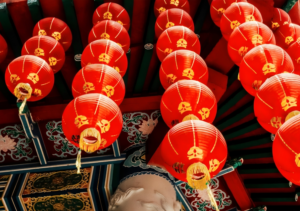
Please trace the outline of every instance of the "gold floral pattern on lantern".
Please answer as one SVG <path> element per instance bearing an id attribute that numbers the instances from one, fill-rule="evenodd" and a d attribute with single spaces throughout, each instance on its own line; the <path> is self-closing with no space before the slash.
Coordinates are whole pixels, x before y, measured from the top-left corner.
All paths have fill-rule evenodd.
<path id="1" fill-rule="evenodd" d="M 209 117 L 210 113 L 210 109 L 206 108 L 202 108 L 198 113 L 201 115 L 202 119 L 203 120 L 207 119 Z"/>
<path id="2" fill-rule="evenodd" d="M 287 97 L 284 97 L 281 103 L 282 108 L 285 112 L 286 111 L 290 108 L 293 107 L 297 107 L 297 99 L 293 97 L 289 96 L 285 96 Z"/>
<path id="3" fill-rule="evenodd" d="M 248 51 L 248 47 L 244 46 L 243 46 L 239 48 L 238 52 L 241 57 L 244 57 Z"/>
<path id="4" fill-rule="evenodd" d="M 285 39 L 285 43 L 288 45 L 292 42 L 294 41 L 293 37 L 289 36 L 288 35 Z"/>
<path id="5" fill-rule="evenodd" d="M 231 20 L 231 25 L 230 23 L 231 29 L 234 29 L 240 25 L 240 22 L 236 20 L 232 21 Z"/>
<path id="6" fill-rule="evenodd" d="M 170 48 L 166 48 L 164 51 L 165 54 L 169 54 L 173 52 L 174 51 Z"/>
<path id="7" fill-rule="evenodd" d="M 213 159 L 209 161 L 210 169 L 209 167 L 209 172 L 213 172 L 217 170 L 219 167 L 220 163 L 217 159 Z"/>
<path id="8" fill-rule="evenodd" d="M 187 77 L 191 80 L 192 80 L 194 76 L 194 71 L 190 68 L 186 68 L 188 69 L 183 70 L 182 76 Z"/>
<path id="9" fill-rule="evenodd" d="M 257 45 L 261 45 L 263 43 L 263 39 L 261 35 L 257 34 L 255 35 L 253 35 L 251 39 L 252 43 L 252 44 L 256 46 Z"/>
<path id="10" fill-rule="evenodd" d="M 192 147 L 191 147 L 187 153 L 187 156 L 189 160 L 194 159 L 198 159 L 202 160 L 203 158 L 203 150 L 198 147 L 194 146 Z"/>
<path id="11" fill-rule="evenodd" d="M 108 120 L 102 119 L 102 120 L 97 122 L 97 124 L 100 128 L 101 129 L 101 133 L 105 133 L 109 131 L 110 127 L 110 122 Z"/>
<path id="12" fill-rule="evenodd" d="M 106 93 L 107 97 L 112 97 L 113 96 L 115 91 L 113 86 L 108 85 L 106 86 L 101 90 L 104 91 Z"/>
<path id="13" fill-rule="evenodd" d="M 272 22 L 272 29 L 274 29 L 280 27 L 279 23 L 277 22 Z"/>
<path id="14" fill-rule="evenodd" d="M 31 80 L 35 85 L 39 80 L 39 76 L 35 73 L 30 73 L 27 77 L 27 79 Z"/>
<path id="15" fill-rule="evenodd" d="M 220 8 L 217 10 L 218 14 L 222 15 L 220 14 L 223 14 L 225 12 L 224 8 Z"/>
<path id="16" fill-rule="evenodd" d="M 112 14 L 108 11 L 103 14 L 103 19 L 106 19 L 111 20 L 112 18 Z"/>
<path id="17" fill-rule="evenodd" d="M 11 74 L 10 77 L 10 82 L 14 84 L 16 82 L 20 80 L 20 77 L 16 74 Z"/>
<path id="18" fill-rule="evenodd" d="M 53 36 L 58 42 L 61 38 L 61 33 L 59 32 L 53 32 L 52 34 L 52 38 Z"/>
<path id="19" fill-rule="evenodd" d="M 107 33 L 103 33 L 100 35 L 101 39 L 105 39 L 109 40 L 110 39 L 110 35 Z"/>
<path id="20" fill-rule="evenodd" d="M 103 53 L 99 55 L 99 62 L 102 62 L 109 63 L 110 57 L 108 54 L 104 53 Z"/>
<path id="21" fill-rule="evenodd" d="M 86 116 L 80 115 L 78 115 L 75 119 L 74 124 L 79 128 L 83 126 L 84 125 L 88 125 L 89 123 L 89 122 Z"/>
<path id="22" fill-rule="evenodd" d="M 246 16 L 245 20 L 247 21 L 245 22 L 251 21 L 255 21 L 255 17 L 252 15 L 248 15 L 249 16 Z"/>
<path id="23" fill-rule="evenodd" d="M 35 89 L 33 93 L 32 92 L 32 96 L 38 97 L 42 95 L 42 91 L 39 89 Z"/>
<path id="24" fill-rule="evenodd" d="M 44 50 L 40 48 L 36 48 L 34 52 L 35 56 L 39 56 L 37 57 L 41 56 L 44 56 L 45 55 Z"/>
<path id="25" fill-rule="evenodd" d="M 158 10 L 159 13 L 161 13 L 165 11 L 166 9 L 164 7 L 160 7 Z"/>
<path id="26" fill-rule="evenodd" d="M 179 4 L 179 0 L 170 0 L 170 4 L 172 4 L 176 6 L 180 5 Z"/>
<path id="27" fill-rule="evenodd" d="M 281 117 L 273 117 L 270 121 L 270 123 L 272 127 L 277 128 L 281 127 L 282 123 L 281 121 Z"/>
<path id="28" fill-rule="evenodd" d="M 38 31 L 38 35 L 42 36 L 46 36 L 47 34 L 45 30 L 41 29 Z"/>
<path id="29" fill-rule="evenodd" d="M 276 72 L 276 68 L 274 64 L 270 63 L 266 63 L 263 67 L 262 70 L 264 75 L 268 75 L 266 74 L 274 72 L 275 73 Z"/>
<path id="30" fill-rule="evenodd" d="M 174 83 L 177 77 L 173 74 L 168 74 L 167 76 L 167 80 L 169 84 L 170 84 Z"/>
<path id="31" fill-rule="evenodd" d="M 178 107 L 178 111 L 182 114 L 187 111 L 192 111 L 192 107 L 191 107 L 190 103 L 186 102 L 181 102 Z"/>
<path id="32" fill-rule="evenodd" d="M 299 166 L 300 168 L 300 154 L 296 154 L 295 158 L 295 162 L 298 168 Z"/>
<path id="33" fill-rule="evenodd" d="M 181 47 L 186 48 L 187 46 L 187 41 L 184 39 L 182 38 L 178 40 L 177 43 L 177 47 Z"/>
<path id="34" fill-rule="evenodd" d="M 169 28 L 174 26 L 175 24 L 173 22 L 169 22 L 166 24 L 166 28 Z"/>
<path id="35" fill-rule="evenodd" d="M 83 86 L 83 90 L 86 94 L 87 93 L 91 91 L 94 91 L 95 89 L 95 87 L 93 83 L 89 82 L 85 82 Z"/>
<path id="36" fill-rule="evenodd" d="M 262 81 L 260 80 L 255 80 L 252 84 L 252 88 L 256 90 L 258 90 L 262 84 Z"/>

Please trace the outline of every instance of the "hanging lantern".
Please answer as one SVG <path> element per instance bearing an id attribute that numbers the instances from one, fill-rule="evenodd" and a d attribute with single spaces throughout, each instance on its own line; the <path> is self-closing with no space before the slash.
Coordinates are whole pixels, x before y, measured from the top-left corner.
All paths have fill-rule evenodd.
<path id="1" fill-rule="evenodd" d="M 210 179 L 217 175 L 223 167 L 227 158 L 227 147 L 225 139 L 218 129 L 212 125 L 203 121 L 197 120 L 193 120 L 180 123 L 170 129 L 164 138 L 158 150 L 160 154 L 161 160 L 160 166 L 164 167 L 174 177 L 180 180 L 188 183 L 190 187 L 199 191 L 207 189 L 207 192 L 213 206 L 217 207 L 215 201 L 208 184 L 209 184 Z"/>
<path id="2" fill-rule="evenodd" d="M 235 3 L 242 2 L 248 2 L 245 0 L 214 0 L 211 2 L 210 9 L 210 14 L 213 21 L 216 25 L 220 27 L 220 21 L 223 14 L 227 8 L 231 5 Z"/>
<path id="3" fill-rule="evenodd" d="M 240 25 L 245 22 L 251 21 L 255 21 L 262 22 L 262 17 L 259 11 L 256 7 L 251 4 L 244 2 L 238 2 L 240 3 L 235 3 L 228 7 L 225 12 L 224 12 L 220 22 L 220 28 L 223 36 L 227 41 L 234 29 Z"/>
<path id="4" fill-rule="evenodd" d="M 162 13 L 157 19 L 155 25 L 155 34 L 157 38 L 160 36 L 163 31 L 171 27 L 176 26 L 184 26 L 188 28 L 193 31 L 194 31 L 194 25 L 193 20 L 188 13 L 181 9 L 173 8 L 174 9 L 169 9 Z"/>
<path id="5" fill-rule="evenodd" d="M 190 12 L 190 8 L 188 0 L 155 0 L 154 9 L 154 13 L 157 18 L 162 12 L 163 12 L 169 9 L 175 8 L 183 10 L 188 13 Z"/>
<path id="6" fill-rule="evenodd" d="M 181 80 L 171 85 L 165 92 L 162 97 L 160 108 L 162 116 L 165 122 L 170 128 L 180 122 L 191 120 L 202 120 L 206 122 L 212 123 L 215 118 L 217 110 L 217 102 L 215 97 L 211 90 L 206 86 L 198 81 L 190 80 Z"/>
<path id="7" fill-rule="evenodd" d="M 125 53 L 127 52 L 130 46 L 130 38 L 127 31 L 126 30 L 122 25 L 114 21 L 108 20 L 104 21 L 101 21 L 95 25 L 92 29 L 89 34 L 89 38 L 88 39 L 89 43 L 99 39 L 104 39 L 113 41 L 119 45 L 123 49 Z"/>
<path id="8" fill-rule="evenodd" d="M 249 21 L 251 22 L 246 22 L 242 24 L 237 27 L 238 30 L 234 30 L 230 36 L 230 37 L 228 41 L 228 51 L 229 55 L 234 63 L 239 66 L 241 61 L 246 53 L 256 46 L 263 44 L 276 44 L 275 38 L 273 33 L 270 28 L 262 23 L 255 21 Z"/>
<path id="9" fill-rule="evenodd" d="M 166 57 L 161 64 L 159 73 L 160 79 L 162 86 L 166 89 L 171 85 L 176 82 L 182 80 L 193 80 L 198 81 L 206 85 L 208 81 L 208 70 L 207 66 L 205 62 L 199 55 L 192 51 L 186 50 L 178 50 L 173 52 Z"/>
<path id="10" fill-rule="evenodd" d="M 283 10 L 279 8 L 274 8 L 274 13 L 273 17 L 271 21 L 272 25 L 272 30 L 276 31 L 278 28 L 284 25 L 289 25 L 291 22 L 290 16 Z"/>
<path id="11" fill-rule="evenodd" d="M 194 32 L 187 28 L 183 26 L 175 26 L 165 30 L 160 36 L 158 39 L 156 47 L 157 55 L 160 61 L 162 62 L 166 56 L 175 51 L 178 50 L 182 49 L 194 51 L 195 53 L 200 54 L 201 47 L 200 44 L 199 40 L 197 36 Z"/>
<path id="12" fill-rule="evenodd" d="M 298 42 L 295 42 L 288 47 L 287 52 L 291 58 L 293 62 L 295 71 L 293 72 L 296 74 L 300 75 L 300 41 L 296 41 Z"/>
<path id="13" fill-rule="evenodd" d="M 300 181 L 299 177 L 300 173 L 300 145 L 299 147 L 300 139 L 300 115 L 296 115 L 284 123 L 278 130 L 275 137 L 272 148 L 274 161 L 280 172 L 282 172 L 286 179 L 292 182 L 297 185 L 300 185 Z"/>
<path id="14" fill-rule="evenodd" d="M 100 64 L 104 64 L 114 68 L 116 71 L 120 73 L 122 77 L 125 75 L 127 68 L 128 65 L 127 58 L 122 48 L 116 43 L 112 41 L 108 40 L 98 40 L 91 42 L 84 50 L 82 54 L 81 61 L 81 63 L 82 67 L 87 66 L 86 65 L 99 63 Z"/>
<path id="15" fill-rule="evenodd" d="M 39 21 L 35 26 L 33 30 L 33 36 L 39 36 L 37 35 L 44 36 L 50 36 L 56 39 L 63 47 L 66 52 L 69 48 L 72 42 L 72 34 L 70 29 L 66 23 L 59 19 L 50 17 L 49 18 L 45 18 Z"/>
<path id="16" fill-rule="evenodd" d="M 118 105 L 120 105 L 124 98 L 125 94 L 125 85 L 123 80 L 120 74 L 116 72 L 113 68 L 103 64 L 92 64 L 84 67 L 77 73 L 73 80 L 72 87 L 72 91 L 74 99 L 75 98 L 82 95 L 89 93 L 97 93 L 102 94 L 108 97 L 114 101 Z"/>
<path id="17" fill-rule="evenodd" d="M 292 44 L 297 41 L 300 41 L 300 26 L 295 24 L 294 24 L 290 23 L 292 24 L 287 24 L 282 26 L 275 31 L 274 33 L 276 40 L 276 44 L 281 47 L 285 49 L 286 49 Z"/>
<path id="18" fill-rule="evenodd" d="M 240 80 L 245 90 L 251 95 L 255 96 L 257 91 L 267 78 L 269 78 L 277 74 L 285 72 L 291 73 L 294 72 L 294 68 L 293 63 L 289 55 L 281 48 L 277 46 L 269 44 L 265 44 L 256 47 L 249 51 L 244 57 L 240 64 L 239 74 Z"/>
<path id="19" fill-rule="evenodd" d="M 34 36 L 26 41 L 23 46 L 22 50 L 21 55 L 34 55 L 43 59 L 50 65 L 54 73 L 58 72 L 62 67 L 64 65 L 65 59 L 65 52 L 62 46 L 58 41 L 51 37 L 45 36 Z"/>
<path id="20" fill-rule="evenodd" d="M 263 124 L 264 129 L 265 129 L 271 133 L 276 134 L 276 132 L 281 126 L 284 122 L 296 114 L 295 111 L 300 111 L 300 76 L 290 73 L 282 73 L 274 76 L 266 80 L 257 92 L 254 103 L 254 109 L 255 115 L 260 123 L 268 124 L 270 126 L 265 128 Z"/>
<path id="21" fill-rule="evenodd" d="M 0 35 L 0 63 L 2 63 L 6 57 L 7 55 L 8 47 L 7 49 L 7 44 L 4 38 Z"/>
<path id="22" fill-rule="evenodd" d="M 5 82 L 7 86 L 11 93 L 15 95 L 19 100 L 36 101 L 40 100 L 48 95 L 52 89 L 54 82 L 54 75 L 53 71 L 46 61 L 38 57 L 30 55 L 21 56 L 13 60 L 8 66 L 5 73 Z"/>
<path id="23" fill-rule="evenodd" d="M 100 5 L 95 11 L 93 15 L 93 25 L 95 25 L 101 21 L 106 20 L 110 20 L 118 22 L 120 24 L 128 31 L 130 27 L 130 18 L 126 10 L 120 5 L 116 3 L 108 2 L 110 3 L 105 3 Z"/>
<path id="24" fill-rule="evenodd" d="M 67 140 L 80 149 L 91 153 L 109 146 L 117 139 L 122 129 L 122 114 L 117 104 L 107 97 L 101 94 L 95 93 L 87 94 L 77 97 L 68 104 L 63 113 L 62 120 L 62 128 Z"/>

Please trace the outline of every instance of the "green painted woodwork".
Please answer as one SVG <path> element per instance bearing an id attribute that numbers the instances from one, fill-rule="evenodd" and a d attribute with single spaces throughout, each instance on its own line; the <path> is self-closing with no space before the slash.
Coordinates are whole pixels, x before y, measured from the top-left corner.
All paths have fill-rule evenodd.
<path id="1" fill-rule="evenodd" d="M 8 44 L 12 49 L 13 53 L 14 53 L 15 57 L 17 57 L 21 56 L 21 52 L 22 46 L 20 39 L 17 32 L 15 28 L 12 20 L 9 14 L 6 3 L 1 3 L 0 6 L 0 22 L 2 26 L 5 33 Z"/>
<path id="2" fill-rule="evenodd" d="M 149 66 L 151 61 L 152 55 L 154 50 L 156 50 L 155 48 L 148 50 L 147 50 L 144 48 L 143 56 L 140 68 L 138 74 L 134 90 L 135 93 L 139 93 L 142 92 L 143 86 L 146 79 L 147 74 Z M 154 10 L 151 8 L 154 8 L 154 0 L 152 0 L 150 4 L 150 8 L 149 12 L 148 19 L 147 27 L 145 33 L 145 37 L 144 44 L 149 44 L 149 43 L 153 44 L 154 43 L 155 31 L 155 23 L 156 19 L 154 14 Z"/>
<path id="3" fill-rule="evenodd" d="M 66 210 L 79 211 L 84 209 L 84 203 L 79 199 L 73 198 L 75 199 L 65 199 L 67 198 L 56 196 L 58 197 L 52 197 L 43 201 L 35 203 L 34 206 L 34 210 L 37 211 L 44 211 L 45 209 L 45 208 L 50 211 L 62 210 Z"/>
<path id="4" fill-rule="evenodd" d="M 247 148 L 252 147 L 259 145 L 270 143 L 272 142 L 271 138 L 269 133 L 266 134 L 257 136 L 253 136 L 245 138 L 232 141 L 228 142 L 227 141 L 228 150 L 231 152 L 236 151 Z"/>
<path id="5" fill-rule="evenodd" d="M 119 184 L 120 180 L 121 170 L 120 172 L 121 168 L 121 164 L 112 164 L 114 165 L 112 178 L 113 176 L 112 183 L 112 189 L 114 193 L 117 188 Z"/>
<path id="6" fill-rule="evenodd" d="M 200 32 L 204 23 L 205 19 L 207 15 L 210 15 L 209 10 L 210 12 L 210 6 L 207 0 L 203 0 L 201 1 L 196 14 L 194 18 L 194 24 L 195 28 L 194 32 L 199 35 L 200 35 Z"/>
<path id="7" fill-rule="evenodd" d="M 260 124 L 258 123 L 256 119 L 254 119 L 252 120 L 247 122 L 236 127 L 230 129 L 224 132 L 223 133 L 224 138 L 227 140 L 234 138 L 257 129 L 261 128 Z"/>
<path id="8" fill-rule="evenodd" d="M 221 121 L 216 124 L 216 127 L 220 130 L 222 130 L 247 116 L 248 115 L 254 112 L 253 106 L 253 102 L 252 101 L 248 103 L 240 108 L 236 110 L 225 118 L 221 120 Z"/>
<path id="9" fill-rule="evenodd" d="M 235 65 L 234 66 L 230 71 L 228 74 L 228 80 L 227 87 L 230 87 L 234 81 L 238 79 L 239 69 L 239 67 Z"/>
<path id="10" fill-rule="evenodd" d="M 239 173 L 242 174 L 256 174 L 273 173 L 279 173 L 279 172 L 274 163 L 270 163 L 272 164 L 245 164 L 237 168 Z"/>
<path id="11" fill-rule="evenodd" d="M 73 99 L 72 94 L 67 85 L 65 81 L 61 72 L 60 71 L 55 74 L 55 85 L 58 89 L 64 100 L 65 99 Z"/>
<path id="12" fill-rule="evenodd" d="M 9 102 L 10 103 L 12 104 L 16 102 L 17 98 L 10 92 L 6 85 L 3 72 L 1 70 L 0 77 L 0 90 L 1 92 L 4 96 Z"/>
<path id="13" fill-rule="evenodd" d="M 272 148 L 259 148 L 261 149 L 256 149 L 242 150 L 231 152 L 230 155 L 232 157 L 242 157 L 244 159 L 248 159 L 265 158 L 271 158 L 272 156 Z M 256 144 L 259 145 L 261 144 Z M 270 137 L 269 138 L 270 140 Z"/>
<path id="14" fill-rule="evenodd" d="M 252 193 L 251 195 L 251 199 L 255 202 L 295 202 L 295 198 L 296 194 L 294 193 Z M 288 208 L 285 210 L 289 210 Z"/>
<path id="15" fill-rule="evenodd" d="M 244 183 L 246 187 L 247 188 L 289 188 L 289 181 L 284 178 L 260 178 L 258 179 L 246 179 L 245 178 Z"/>
<path id="16" fill-rule="evenodd" d="M 35 25 L 41 18 L 42 20 L 43 16 L 39 1 L 40 0 L 27 0 L 27 4 L 31 14 L 32 18 L 32 19 Z"/>
<path id="17" fill-rule="evenodd" d="M 130 64 L 131 52 L 130 52 L 126 54 L 127 58 L 128 65 L 127 70 L 124 76 L 123 77 L 124 82 L 125 84 L 125 88 L 127 86 L 128 82 L 128 77 Z"/>
<path id="18" fill-rule="evenodd" d="M 149 92 L 155 92 L 159 91 L 159 88 L 161 85 L 159 77 L 159 67 L 156 71 L 155 75 L 150 86 L 150 88 Z"/>
<path id="19" fill-rule="evenodd" d="M 298 1 L 299 0 L 287 0 L 287 1 L 283 8 L 282 9 L 288 13 L 292 8 Z"/>
<path id="20" fill-rule="evenodd" d="M 216 118 L 222 115 L 223 114 L 237 103 L 245 96 L 248 94 L 242 87 L 241 89 L 239 89 L 234 93 L 219 106 L 218 109 Z"/>
<path id="21" fill-rule="evenodd" d="M 76 14 L 74 6 L 73 0 L 62 0 L 63 5 L 66 17 L 67 23 L 71 30 L 73 38 L 72 39 L 72 45 L 74 52 L 75 55 L 80 54 L 82 54 L 83 50 L 83 47 L 80 34 L 79 26 L 78 26 Z M 82 69 L 81 68 L 81 62 L 79 61 L 74 61 L 78 70 Z"/>

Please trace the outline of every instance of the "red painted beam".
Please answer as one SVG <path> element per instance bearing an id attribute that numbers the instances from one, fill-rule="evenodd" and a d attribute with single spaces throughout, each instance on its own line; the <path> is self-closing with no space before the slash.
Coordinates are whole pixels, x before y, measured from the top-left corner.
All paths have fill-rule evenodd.
<path id="1" fill-rule="evenodd" d="M 148 97 L 126 98 L 120 106 L 122 113 L 138 111 L 155 110 L 160 108 L 161 96 L 152 96 Z M 56 104 L 54 105 L 50 105 L 31 107 L 30 108 L 31 113 L 34 121 L 51 120 L 56 119 L 60 119 L 65 108 L 68 104 Z M 18 114 L 18 109 L 5 109 L 0 111 L 0 125 L 5 124 L 19 123 L 20 122 Z"/>
<path id="2" fill-rule="evenodd" d="M 251 208 L 255 206 L 254 205 L 245 187 L 243 182 L 240 177 L 237 171 L 238 170 L 233 171 L 233 172 L 223 175 L 223 177 L 225 180 L 227 184 L 227 185 L 235 199 L 239 206 L 241 210 L 246 210 Z"/>

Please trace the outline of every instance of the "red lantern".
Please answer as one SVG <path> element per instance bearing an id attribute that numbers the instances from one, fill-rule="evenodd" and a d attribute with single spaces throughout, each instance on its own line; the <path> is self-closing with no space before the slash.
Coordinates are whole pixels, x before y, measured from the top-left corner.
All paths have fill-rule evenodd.
<path id="1" fill-rule="evenodd" d="M 285 49 L 286 49 L 292 44 L 295 42 L 300 40 L 300 26 L 295 24 L 290 23 L 292 24 L 287 24 L 282 26 L 274 33 L 276 40 L 276 44 L 281 47 Z"/>
<path id="2" fill-rule="evenodd" d="M 228 7 L 225 12 L 224 12 L 220 22 L 220 28 L 223 36 L 227 41 L 233 31 L 233 30 L 241 24 L 245 22 L 251 21 L 255 21 L 262 22 L 262 17 L 259 11 L 256 7 L 251 4 L 244 2 L 238 2 L 240 3 L 235 3 Z"/>
<path id="3" fill-rule="evenodd" d="M 159 73 L 160 79 L 162 86 L 166 89 L 171 85 L 176 82 L 182 80 L 195 80 L 200 82 L 206 85 L 208 81 L 208 70 L 207 66 L 205 62 L 199 55 L 192 51 L 186 50 L 178 50 L 173 52 L 166 57 L 161 64 Z"/>
<path id="4" fill-rule="evenodd" d="M 54 75 L 53 71 L 49 65 L 42 59 L 38 57 L 30 55 L 25 56 L 21 56 L 13 60 L 8 66 L 5 73 L 5 82 L 10 92 L 14 94 L 19 100 L 25 100 L 25 97 L 29 101 L 37 101 L 47 96 L 51 91 L 54 84 Z"/>
<path id="5" fill-rule="evenodd" d="M 215 97 L 211 90 L 206 86 L 198 81 L 190 80 L 183 80 L 175 83 L 170 86 L 165 92 L 162 97 L 160 108 L 162 116 L 165 122 L 170 128 L 176 124 L 183 121 L 192 120 L 202 120 L 211 123 L 214 121 L 216 115 L 217 109 L 217 102 Z"/>
<path id="6" fill-rule="evenodd" d="M 122 47 L 125 53 L 127 52 L 130 46 L 130 38 L 127 31 L 126 30 L 122 25 L 114 21 L 108 20 L 104 21 L 101 21 L 95 25 L 92 29 L 89 34 L 89 38 L 88 39 L 89 43 L 99 39 L 105 39 L 110 40 L 115 42 L 121 47 Z"/>
<path id="7" fill-rule="evenodd" d="M 94 93 L 90 94 L 87 94 L 77 97 L 68 104 L 63 113 L 62 120 L 62 128 L 65 135 L 68 140 L 77 147 L 87 152 L 93 152 L 107 147 L 111 145 L 118 137 L 121 132 L 122 128 L 122 114 L 117 104 L 115 104 L 111 99 L 101 94 Z"/>
<path id="8" fill-rule="evenodd" d="M 246 22 L 237 27 L 237 30 L 234 30 L 230 36 L 229 40 L 228 41 L 228 51 L 229 55 L 234 63 L 239 66 L 241 61 L 246 53 L 256 46 L 263 44 L 276 44 L 275 38 L 272 31 L 271 31 L 269 27 L 268 27 L 262 23 L 255 21 L 249 21 L 251 22 Z"/>
<path id="9" fill-rule="evenodd" d="M 35 26 L 33 30 L 33 36 L 38 36 L 36 35 L 45 36 L 50 36 L 56 39 L 63 47 L 66 52 L 69 48 L 72 42 L 72 34 L 70 29 L 66 23 L 59 19 L 55 18 L 52 18 L 48 17 L 50 18 L 45 18 L 39 21 Z"/>
<path id="10" fill-rule="evenodd" d="M 282 73 L 274 76 L 266 80 L 257 92 L 254 103 L 254 107 L 255 115 L 260 123 L 265 123 L 261 125 L 271 133 L 275 134 L 278 129 L 286 120 L 293 116 L 295 111 L 300 111 L 300 91 L 300 76 L 290 73 Z M 264 124 L 266 124 L 270 127 L 265 127 Z"/>
<path id="11" fill-rule="evenodd" d="M 289 25 L 291 22 L 290 16 L 283 10 L 279 8 L 274 8 L 274 15 L 271 21 L 272 25 L 272 30 L 276 30 L 280 27 L 284 25 Z"/>
<path id="12" fill-rule="evenodd" d="M 300 148 L 299 144 L 300 140 L 300 115 L 296 115 L 284 123 L 278 130 L 275 137 L 272 148 L 274 160 L 275 163 L 280 172 L 286 177 L 286 179 L 292 182 L 297 185 L 300 185 L 300 181 L 299 177 L 300 173 Z"/>
<path id="13" fill-rule="evenodd" d="M 262 84 L 266 81 L 266 79 L 270 77 L 280 73 L 287 72 L 291 73 L 294 72 L 294 68 L 293 63 L 289 55 L 281 48 L 277 46 L 269 44 L 265 44 L 256 47 L 249 51 L 244 57 L 240 65 L 239 74 L 241 83 L 247 92 L 255 97 L 257 91 Z"/>
<path id="14" fill-rule="evenodd" d="M 181 9 L 187 12 L 188 13 L 190 12 L 190 8 L 188 0 L 155 0 L 154 9 L 154 13 L 157 18 L 162 12 L 163 12 L 167 10 L 172 8 L 176 8 Z"/>
<path id="15" fill-rule="evenodd" d="M 125 54 L 123 49 L 116 43 L 112 41 L 108 40 L 97 40 L 92 42 L 84 49 L 84 50 L 82 54 L 81 61 L 81 63 L 82 67 L 83 67 L 89 64 L 96 64 L 96 63 L 108 65 L 108 66 L 112 67 L 121 74 L 122 78 L 125 74 L 127 69 L 128 64 L 126 55 Z"/>
<path id="16" fill-rule="evenodd" d="M 196 52 L 194 53 L 200 54 L 201 47 L 200 44 L 199 40 L 197 36 L 194 32 L 187 28 L 183 26 L 175 26 L 165 30 L 160 36 L 158 39 L 156 47 L 157 55 L 160 61 L 162 62 L 166 56 L 173 52 L 174 51 L 182 49 L 190 50 Z"/>
<path id="17" fill-rule="evenodd" d="M 248 2 L 245 0 L 214 0 L 211 2 L 210 9 L 210 14 L 213 21 L 216 25 L 220 27 L 220 21 L 223 14 L 228 7 L 234 3 L 243 2 Z"/>
<path id="18" fill-rule="evenodd" d="M 0 35 L 0 63 L 2 63 L 6 57 L 7 55 L 8 47 L 7 49 L 7 44 L 4 38 Z"/>
<path id="19" fill-rule="evenodd" d="M 287 52 L 291 58 L 293 62 L 295 70 L 294 73 L 300 75 L 300 41 L 296 41 L 298 42 L 295 42 L 288 47 Z"/>
<path id="20" fill-rule="evenodd" d="M 156 165 L 163 167 L 176 178 L 189 184 L 192 188 L 199 189 L 203 189 L 208 180 L 218 174 L 225 164 L 227 157 L 227 147 L 226 142 L 219 130 L 212 125 L 203 121 L 197 120 L 190 120 L 178 124 L 169 130 L 153 157 L 158 157 Z M 194 172 L 190 170 L 196 167 L 201 167 Z"/>
<path id="21" fill-rule="evenodd" d="M 106 20 L 110 20 L 118 22 L 120 24 L 128 31 L 130 27 L 130 18 L 126 10 L 120 5 L 116 3 L 108 2 L 110 3 L 105 3 L 100 5 L 95 11 L 93 15 L 93 25 L 95 25 L 101 21 Z"/>
<path id="22" fill-rule="evenodd" d="M 65 52 L 62 46 L 58 41 L 51 37 L 45 36 L 34 36 L 25 42 L 23 46 L 21 54 L 24 55 L 34 55 L 43 59 L 50 65 L 54 73 L 58 72 L 62 67 L 64 65 L 65 59 Z"/>
<path id="23" fill-rule="evenodd" d="M 120 74 L 116 72 L 113 68 L 103 64 L 92 64 L 84 67 L 77 73 L 73 80 L 72 87 L 72 91 L 74 98 L 89 93 L 97 93 L 102 94 L 110 98 L 118 105 L 120 105 L 124 98 L 125 94 L 125 85 L 123 80 Z"/>
<path id="24" fill-rule="evenodd" d="M 169 9 L 162 13 L 157 19 L 155 25 L 155 34 L 157 38 L 160 36 L 163 31 L 171 27 L 176 26 L 184 26 L 188 28 L 193 31 L 194 31 L 194 25 L 193 20 L 188 13 L 181 9 L 173 8 L 174 9 Z"/>

